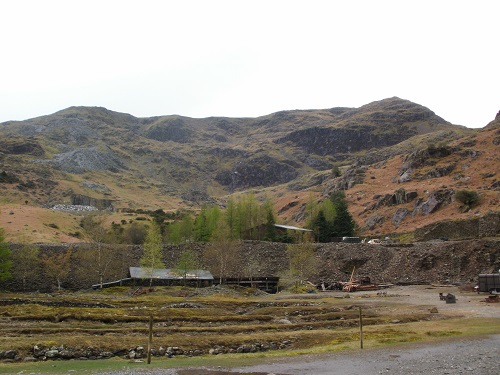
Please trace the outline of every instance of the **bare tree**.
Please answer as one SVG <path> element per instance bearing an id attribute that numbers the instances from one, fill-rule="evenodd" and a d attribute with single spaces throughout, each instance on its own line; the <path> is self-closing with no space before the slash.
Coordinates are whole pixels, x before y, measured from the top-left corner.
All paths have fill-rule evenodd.
<path id="1" fill-rule="evenodd" d="M 22 281 L 23 290 L 26 290 L 28 280 L 36 281 L 39 275 L 40 269 L 40 260 L 39 256 L 40 248 L 32 244 L 25 243 L 18 249 L 12 251 L 11 256 L 13 263 L 13 269 L 15 278 Z"/>
<path id="2" fill-rule="evenodd" d="M 162 260 L 162 237 L 161 233 L 160 228 L 157 224 L 153 222 L 149 227 L 146 234 L 146 239 L 144 245 L 144 252 L 142 257 L 140 260 L 141 267 L 145 269 L 150 279 L 150 287 L 152 286 L 152 282 L 153 278 L 154 270 L 159 268 L 163 269 L 165 266 Z"/>
<path id="3" fill-rule="evenodd" d="M 112 246 L 108 246 L 104 243 L 108 237 L 108 232 L 104 226 L 104 217 L 99 215 L 90 215 L 82 219 L 81 226 L 85 230 L 86 236 L 90 243 L 90 249 L 80 249 L 76 254 L 77 258 L 88 266 L 87 271 L 91 275 L 95 275 L 97 278 L 101 288 L 102 288 L 104 280 L 107 276 L 117 255 L 117 248 Z M 80 275 L 84 278 L 86 277 L 80 271 Z"/>
<path id="4" fill-rule="evenodd" d="M 73 251 L 70 247 L 66 252 L 62 253 L 56 253 L 52 255 L 43 254 L 41 260 L 44 267 L 44 271 L 47 276 L 51 279 L 56 281 L 58 290 L 61 290 L 61 285 L 64 280 L 69 276 L 71 268 L 70 262 Z"/>
<path id="5" fill-rule="evenodd" d="M 281 282 L 287 287 L 293 287 L 297 292 L 301 284 L 308 280 L 308 278 L 314 275 L 319 265 L 318 259 L 315 255 L 314 244 L 305 242 L 307 243 L 295 244 L 291 244 L 287 246 L 287 250 L 289 263 L 289 269 L 281 276 Z"/>
<path id="6" fill-rule="evenodd" d="M 241 262 L 239 249 L 236 241 L 232 240 L 231 237 L 230 229 L 226 222 L 221 219 L 214 234 L 213 240 L 207 249 L 203 252 L 203 261 L 214 275 L 219 276 L 219 281 L 222 285 L 224 278 L 235 276 L 238 272 Z"/>

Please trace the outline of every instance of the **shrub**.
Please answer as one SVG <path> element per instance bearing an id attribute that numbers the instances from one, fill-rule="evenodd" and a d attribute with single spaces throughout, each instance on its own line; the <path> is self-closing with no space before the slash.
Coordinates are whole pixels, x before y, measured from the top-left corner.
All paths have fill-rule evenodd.
<path id="1" fill-rule="evenodd" d="M 459 202 L 463 204 L 464 213 L 470 209 L 479 203 L 480 198 L 478 193 L 474 191 L 466 190 L 462 190 L 455 192 L 455 199 Z"/>
<path id="2" fill-rule="evenodd" d="M 452 152 L 452 148 L 445 142 L 441 141 L 436 145 L 432 143 L 428 145 L 427 150 L 427 151 L 431 157 L 438 157 L 438 158 L 447 156 L 451 154 Z"/>
<path id="3" fill-rule="evenodd" d="M 339 167 L 337 166 L 333 166 L 331 173 L 331 176 L 334 177 L 340 177 L 341 175 L 341 171 Z"/>
<path id="4" fill-rule="evenodd" d="M 6 171 L 2 171 L 0 174 L 0 183 L 12 183 L 19 182 L 19 179 L 16 177 L 10 174 L 6 174 L 8 173 Z"/>

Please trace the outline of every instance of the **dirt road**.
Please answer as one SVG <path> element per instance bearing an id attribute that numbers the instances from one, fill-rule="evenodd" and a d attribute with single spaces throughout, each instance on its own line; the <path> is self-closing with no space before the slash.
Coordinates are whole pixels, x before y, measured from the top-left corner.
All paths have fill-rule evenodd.
<path id="1" fill-rule="evenodd" d="M 431 343 L 409 344 L 403 346 L 358 350 L 316 355 L 308 355 L 270 360 L 258 365 L 236 368 L 202 368 L 180 369 L 150 369 L 108 372 L 107 375 L 130 375 L 134 374 L 151 375 L 234 375 L 238 374 L 257 375 L 302 375 L 306 374 L 317 375 L 377 375 L 381 374 L 402 375 L 432 374 L 439 375 L 458 375 L 462 374 L 479 375 L 500 375 L 500 334 L 475 338 L 461 339 L 438 343 Z"/>
<path id="2" fill-rule="evenodd" d="M 319 375 L 324 374 L 355 375 L 362 374 L 366 375 L 373 374 L 453 374 L 496 375 L 500 374 L 500 334 L 486 337 L 435 344 L 406 345 L 398 348 L 381 348 L 320 355 L 295 357 L 251 367 L 232 369 L 236 372 L 272 374 L 310 374 Z M 188 375 L 189 372 L 179 372 L 180 375 Z"/>

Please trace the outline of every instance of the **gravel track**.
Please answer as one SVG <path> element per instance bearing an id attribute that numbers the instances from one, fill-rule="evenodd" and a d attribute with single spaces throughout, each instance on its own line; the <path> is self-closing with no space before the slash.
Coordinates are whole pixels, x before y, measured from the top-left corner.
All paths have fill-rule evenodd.
<path id="1" fill-rule="evenodd" d="M 158 374 L 169 375 L 228 375 L 232 374 L 273 375 L 279 375 L 312 374 L 316 375 L 329 374 L 349 375 L 394 374 L 400 375 L 432 374 L 441 375 L 445 374 L 456 375 L 464 374 L 479 375 L 500 375 L 500 334 L 472 338 L 451 340 L 446 342 L 409 344 L 397 347 L 371 349 L 315 355 L 308 355 L 278 359 L 257 365 L 229 369 L 215 368 L 165 369 L 141 369 L 106 372 L 107 375 L 126 375 L 133 374 L 154 375 Z"/>

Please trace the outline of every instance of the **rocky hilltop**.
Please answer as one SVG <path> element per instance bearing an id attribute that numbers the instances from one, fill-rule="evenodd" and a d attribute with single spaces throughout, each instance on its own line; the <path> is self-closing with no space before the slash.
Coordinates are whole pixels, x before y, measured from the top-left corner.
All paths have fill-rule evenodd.
<path id="1" fill-rule="evenodd" d="M 136 208 L 175 210 L 185 207 L 196 209 L 205 202 L 223 204 L 228 194 L 251 191 L 259 197 L 267 196 L 274 202 L 281 222 L 299 224 L 305 219 L 305 204 L 308 199 L 321 199 L 334 190 L 345 190 L 353 213 L 360 228 L 368 234 L 409 230 L 415 226 L 428 224 L 429 214 L 452 202 L 455 189 L 472 187 L 484 189 L 483 212 L 489 211 L 497 193 L 496 173 L 498 166 L 498 119 L 480 131 L 451 124 L 424 106 L 394 96 L 356 108 L 284 111 L 256 118 L 232 118 L 214 117 L 199 119 L 177 116 L 141 118 L 96 107 L 72 107 L 50 115 L 23 121 L 13 121 L 0 124 L 0 186 L 4 204 L 26 204 L 37 207 L 51 207 L 57 204 L 71 204 L 75 201 L 100 202 L 115 209 Z M 332 169 L 341 170 L 341 177 L 332 174 Z M 458 210 L 457 218 L 463 218 Z"/>

